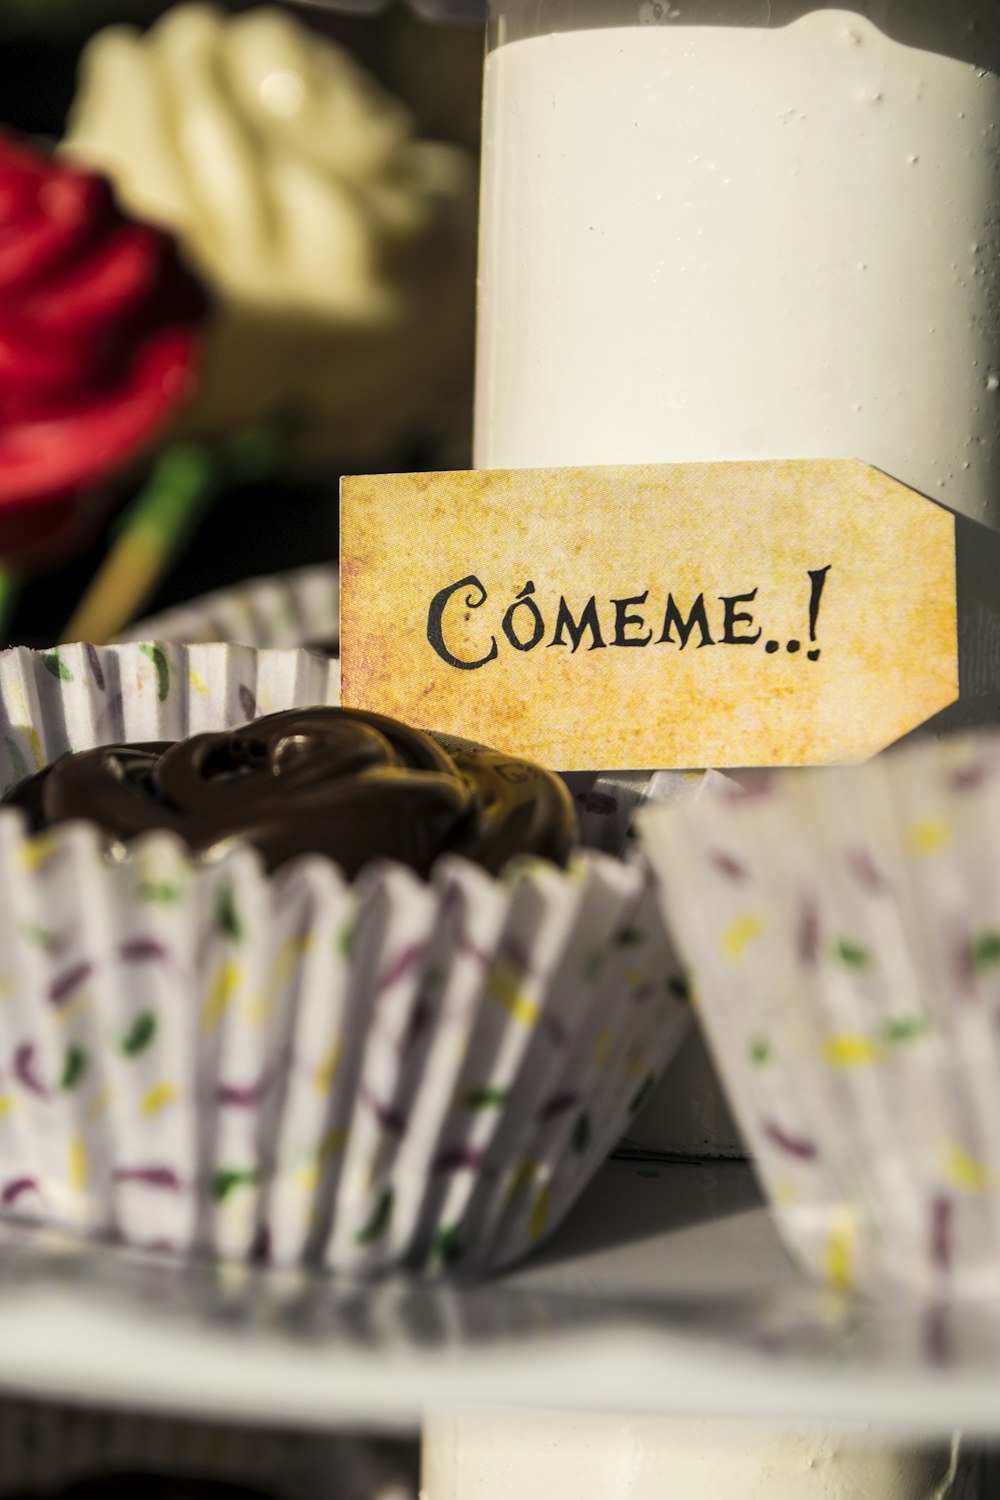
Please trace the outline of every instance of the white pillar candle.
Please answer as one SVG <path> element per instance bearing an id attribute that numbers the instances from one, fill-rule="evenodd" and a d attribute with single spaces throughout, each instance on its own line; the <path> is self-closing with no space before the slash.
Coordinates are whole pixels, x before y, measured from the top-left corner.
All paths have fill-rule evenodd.
<path id="1" fill-rule="evenodd" d="M 486 70 L 476 441 L 478 467 L 507 467 L 751 458 L 857 457 L 977 520 L 1000 521 L 1000 80 L 969 62 L 903 44 L 848 10 L 820 9 L 786 26 L 640 25 L 564 31 L 504 43 L 489 53 Z M 941 29 L 957 34 L 968 21 L 965 5 L 939 4 Z"/>
<path id="2" fill-rule="evenodd" d="M 421 1500 L 630 1500 L 958 1500 L 962 1488 L 956 1451 L 888 1445 L 874 1446 L 827 1431 L 778 1433 L 761 1424 L 509 1410 L 430 1417 L 424 1425 Z"/>

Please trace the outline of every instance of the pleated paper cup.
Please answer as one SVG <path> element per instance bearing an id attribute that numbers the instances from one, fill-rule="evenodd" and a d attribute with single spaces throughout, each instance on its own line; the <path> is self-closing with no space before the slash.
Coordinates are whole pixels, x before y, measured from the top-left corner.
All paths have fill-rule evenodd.
<path id="1" fill-rule="evenodd" d="M 698 1013 L 787 1244 L 810 1271 L 838 1286 L 932 1297 L 995 1296 L 1000 1289 L 1000 737 L 989 735 L 914 745 L 859 767 L 765 775 L 742 789 L 710 775 L 696 799 L 641 814 L 642 842 L 660 877 L 665 910 L 688 968 Z"/>
<path id="2" fill-rule="evenodd" d="M 126 641 L 170 641 L 184 644 L 222 642 L 266 648 L 287 648 L 322 642 L 334 653 L 339 642 L 339 573 L 336 565 L 314 565 L 264 577 L 213 592 L 132 625 L 119 639 Z"/>
<path id="3" fill-rule="evenodd" d="M 151 832 L 122 851 L 82 822 L 28 838 L 17 810 L 0 816 L 0 1212 L 153 1250 L 372 1274 L 394 1267 L 492 1269 L 517 1259 L 556 1225 L 625 1127 L 680 1040 L 687 1018 L 680 977 L 645 862 L 580 851 L 564 872 L 536 859 L 517 860 L 498 881 L 455 856 L 439 860 L 428 883 L 390 862 L 374 863 L 349 883 L 328 860 L 308 855 L 267 876 L 256 853 L 236 840 L 218 859 L 193 860 L 172 834 Z M 143 644 L 0 655 L 0 784 L 6 786 L 65 752 L 114 741 L 172 739 L 286 708 L 336 699 L 335 668 L 309 653 Z"/>

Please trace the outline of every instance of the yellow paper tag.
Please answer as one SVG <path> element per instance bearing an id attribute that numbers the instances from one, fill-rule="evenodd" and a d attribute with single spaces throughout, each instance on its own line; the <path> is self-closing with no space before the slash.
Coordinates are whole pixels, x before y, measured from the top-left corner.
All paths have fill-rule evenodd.
<path id="1" fill-rule="evenodd" d="M 953 702 L 959 694 L 954 519 L 951 513 L 861 462 L 842 460 L 697 464 L 534 471 L 481 471 L 349 478 L 343 482 L 341 526 L 342 702 L 527 755 L 560 770 L 819 764 L 865 759 Z"/>

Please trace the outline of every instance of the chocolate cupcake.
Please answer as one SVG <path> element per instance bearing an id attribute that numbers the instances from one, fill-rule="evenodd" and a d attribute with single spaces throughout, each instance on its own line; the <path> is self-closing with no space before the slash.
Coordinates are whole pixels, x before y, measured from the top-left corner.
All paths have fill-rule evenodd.
<path id="1" fill-rule="evenodd" d="M 269 871 L 308 852 L 328 856 L 350 878 L 375 859 L 393 859 L 426 877 L 439 857 L 453 852 L 498 875 L 516 854 L 533 854 L 564 866 L 575 836 L 574 808 L 563 781 L 538 766 L 465 741 L 426 734 L 373 712 L 314 706 L 264 716 L 244 725 L 171 742 L 100 746 L 63 757 L 20 782 L 3 796 L 3 805 L 21 807 L 34 833 L 77 819 L 92 822 L 111 838 L 124 843 L 155 829 L 175 831 L 194 854 L 214 854 L 238 837 L 259 850 Z"/>
<path id="2" fill-rule="evenodd" d="M 308 653 L 142 644 L 0 655 L 0 790 L 26 782 L 0 814 L 0 987 L 0 1069 L 12 1107 L 0 1112 L 0 1213 L 152 1249 L 373 1274 L 391 1267 L 493 1269 L 515 1260 L 557 1224 L 648 1093 L 687 1025 L 679 975 L 644 865 L 571 850 L 568 799 L 557 779 L 522 762 L 336 710 L 336 666 Z M 350 849 L 332 847 L 330 806 L 347 813 Z M 104 799 L 111 836 L 77 816 Z M 373 788 L 385 783 L 402 801 L 376 815 Z M 327 787 L 318 768 L 331 760 L 352 773 Z"/>

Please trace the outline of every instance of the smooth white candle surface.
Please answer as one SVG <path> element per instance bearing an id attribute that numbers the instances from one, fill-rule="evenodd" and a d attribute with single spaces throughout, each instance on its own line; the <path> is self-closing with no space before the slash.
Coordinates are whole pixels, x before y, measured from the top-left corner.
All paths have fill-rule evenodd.
<path id="1" fill-rule="evenodd" d="M 977 520 L 1000 520 L 1000 80 L 962 61 L 903 45 L 847 11 L 821 9 L 786 27 L 640 26 L 564 32 L 501 45 L 487 58 L 475 462 L 482 468 L 746 458 L 857 457 Z M 942 26 L 959 26 L 961 7 L 942 5 Z"/>

